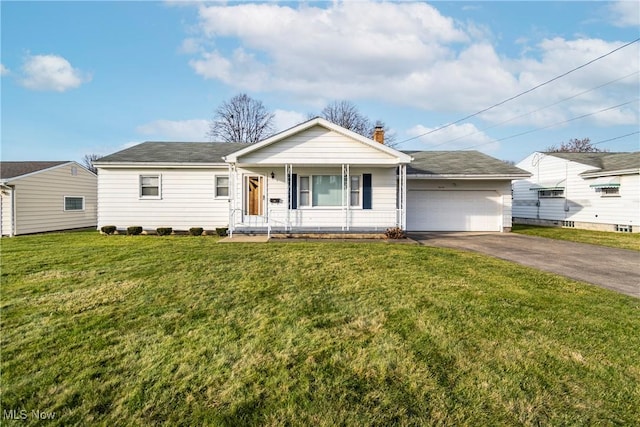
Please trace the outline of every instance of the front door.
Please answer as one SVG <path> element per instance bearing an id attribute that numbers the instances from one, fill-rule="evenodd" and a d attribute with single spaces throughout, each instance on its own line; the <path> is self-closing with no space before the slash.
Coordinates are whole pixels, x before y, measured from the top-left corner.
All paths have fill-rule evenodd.
<path id="1" fill-rule="evenodd" d="M 251 216 L 263 216 L 264 203 L 263 196 L 263 176 L 247 176 L 245 183 L 245 214 Z"/>

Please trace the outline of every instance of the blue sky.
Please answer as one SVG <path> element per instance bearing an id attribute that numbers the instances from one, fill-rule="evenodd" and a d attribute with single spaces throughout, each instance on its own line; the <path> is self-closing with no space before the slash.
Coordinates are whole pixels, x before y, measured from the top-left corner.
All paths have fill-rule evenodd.
<path id="1" fill-rule="evenodd" d="M 281 131 L 318 112 L 332 100 L 350 100 L 369 118 L 383 120 L 395 135 L 401 149 L 442 150 L 477 149 L 500 159 L 518 161 L 534 151 L 575 138 L 589 138 L 595 143 L 639 131 L 640 43 L 635 43 L 566 76 L 503 105 L 440 130 L 435 130 L 532 88 L 640 37 L 640 4 L 632 1 L 612 2 L 266 2 L 55 2 L 1 1 L 1 155 L 3 160 L 79 160 L 87 153 L 105 155 L 146 140 L 205 141 L 208 122 L 219 103 L 244 91 L 276 113 L 276 127 Z M 638 151 L 640 136 L 636 134 L 597 145 L 611 151 Z"/>

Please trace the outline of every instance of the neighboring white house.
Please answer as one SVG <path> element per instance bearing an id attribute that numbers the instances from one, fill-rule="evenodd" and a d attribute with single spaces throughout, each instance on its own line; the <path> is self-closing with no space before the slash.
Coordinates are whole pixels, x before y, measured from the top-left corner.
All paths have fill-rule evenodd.
<path id="1" fill-rule="evenodd" d="M 97 176 L 74 161 L 43 162 L 39 161 L 16 162 L 3 161 L 0 165 L 0 182 L 1 204 L 0 214 L 1 234 L 5 236 L 88 227 L 94 227 L 97 223 Z"/>
<path id="2" fill-rule="evenodd" d="M 120 229 L 135 225 L 151 230 L 160 227 L 172 227 L 177 231 L 199 226 L 209 230 L 218 227 L 228 227 L 232 231 L 296 231 L 300 232 L 347 231 L 381 231 L 394 226 L 413 231 L 442 230 L 474 230 L 509 231 L 511 226 L 511 180 L 531 176 L 527 172 L 475 151 L 455 152 L 401 152 L 383 144 L 383 132 L 378 132 L 374 141 L 320 118 L 315 118 L 255 144 L 146 142 L 102 158 L 93 163 L 98 169 L 98 191 L 99 199 L 98 226 L 114 225 Z"/>
<path id="3" fill-rule="evenodd" d="M 519 223 L 560 226 L 609 231 L 640 232 L 640 152 L 628 153 L 549 153 L 535 152 L 520 162 L 517 166 L 532 173 L 532 177 L 526 180 L 515 182 L 513 186 L 513 212 L 514 222 Z"/>

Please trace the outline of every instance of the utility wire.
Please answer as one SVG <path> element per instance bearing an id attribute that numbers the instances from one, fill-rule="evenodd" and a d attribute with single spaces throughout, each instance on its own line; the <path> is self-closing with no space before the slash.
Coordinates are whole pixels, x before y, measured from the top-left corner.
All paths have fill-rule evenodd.
<path id="1" fill-rule="evenodd" d="M 517 137 L 529 134 L 553 127 L 598 114 L 604 112 L 627 105 L 636 102 L 640 101 L 640 97 L 614 106 L 609 107 L 590 113 L 585 114 L 571 118 L 566 120 L 542 127 L 533 129 L 513 135 L 468 147 L 457 150 L 456 151 L 466 150 L 489 144 L 503 141 Z"/>
<path id="2" fill-rule="evenodd" d="M 625 135 L 623 135 L 616 137 L 611 138 L 604 140 L 599 141 L 594 143 L 591 143 L 591 145 L 598 145 L 603 143 L 608 142 L 615 140 L 620 139 L 640 133 L 640 131 L 636 131 Z"/>
<path id="3" fill-rule="evenodd" d="M 575 98 L 606 86 L 640 73 L 640 71 L 636 71 L 625 76 L 607 82 L 600 85 L 576 94 L 540 108 L 519 115 L 506 120 L 465 135 L 451 139 L 430 147 L 433 148 L 471 136 L 475 135 L 484 131 L 497 127 L 501 125 L 523 117 L 552 107 L 561 103 Z"/>
<path id="4" fill-rule="evenodd" d="M 639 42 L 640 38 L 637 38 L 609 52 L 587 62 L 566 72 L 533 87 L 527 90 L 486 108 L 450 123 L 431 130 L 427 132 L 399 142 L 398 144 L 401 144 L 441 130 L 463 121 L 481 114 L 522 96 L 555 81 L 568 75 L 593 63 L 610 55 L 630 45 Z"/>

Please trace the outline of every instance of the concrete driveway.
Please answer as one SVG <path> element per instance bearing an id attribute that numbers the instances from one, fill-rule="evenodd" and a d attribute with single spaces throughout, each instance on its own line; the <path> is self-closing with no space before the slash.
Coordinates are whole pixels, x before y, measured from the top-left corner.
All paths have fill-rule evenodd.
<path id="1" fill-rule="evenodd" d="M 478 252 L 589 283 L 635 297 L 640 297 L 640 252 L 594 245 L 521 235 L 513 233 L 437 233 L 409 233 L 409 237 L 424 245 Z"/>

